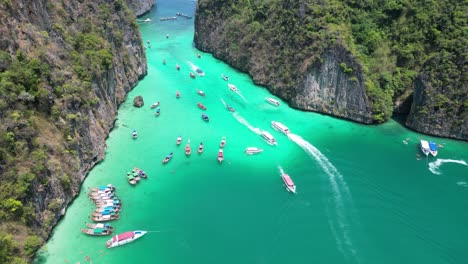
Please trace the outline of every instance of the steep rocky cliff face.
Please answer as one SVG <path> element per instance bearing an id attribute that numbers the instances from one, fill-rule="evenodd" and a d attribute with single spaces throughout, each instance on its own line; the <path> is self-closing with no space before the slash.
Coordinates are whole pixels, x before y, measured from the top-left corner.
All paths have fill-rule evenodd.
<path id="1" fill-rule="evenodd" d="M 414 100 L 406 124 L 409 127 L 419 132 L 441 136 L 462 139 L 468 139 L 468 84 L 467 75 L 468 69 L 463 57 L 440 56 L 433 59 L 426 63 L 419 75 L 415 83 Z M 443 70 L 443 64 L 450 64 L 451 72 Z M 453 102 L 464 102 L 459 104 Z"/>
<path id="2" fill-rule="evenodd" d="M 122 0 L 113 1 L 103 0 L 73 0 L 53 1 L 47 0 L 19 1 L 4 1 L 0 8 L 0 112 L 0 232 L 0 239 L 6 238 L 0 248 L 11 248 L 0 254 L 0 263 L 19 262 L 22 256 L 31 257 L 39 244 L 44 242 L 72 199 L 78 194 L 81 183 L 91 168 L 104 157 L 105 140 L 113 124 L 118 106 L 125 98 L 127 92 L 132 89 L 147 72 L 146 59 L 135 15 Z M 155 1 L 132 0 L 137 12 L 145 13 Z M 7 234 L 15 234 L 16 243 L 6 246 Z"/>
<path id="3" fill-rule="evenodd" d="M 363 123 L 383 123 L 394 114 L 409 114 L 407 123 L 408 127 L 424 133 L 440 136 L 468 140 L 466 117 L 468 95 L 466 71 L 466 46 L 468 42 L 461 29 L 467 26 L 468 16 L 459 2 L 447 1 L 440 3 L 444 8 L 421 2 L 415 2 L 407 6 L 396 6 L 386 1 L 365 2 L 345 1 L 315 1 L 311 0 L 257 1 L 240 0 L 235 2 L 208 0 L 199 0 L 195 16 L 195 27 L 194 44 L 199 49 L 211 53 L 216 57 L 251 75 L 255 83 L 266 86 L 270 91 L 298 109 L 316 111 Z M 445 58 L 439 60 L 439 67 L 427 62 L 439 55 Z"/>
<path id="4" fill-rule="evenodd" d="M 147 13 L 152 8 L 155 3 L 156 0 L 127 0 L 127 4 L 129 8 L 131 8 L 137 17 L 141 16 Z"/>

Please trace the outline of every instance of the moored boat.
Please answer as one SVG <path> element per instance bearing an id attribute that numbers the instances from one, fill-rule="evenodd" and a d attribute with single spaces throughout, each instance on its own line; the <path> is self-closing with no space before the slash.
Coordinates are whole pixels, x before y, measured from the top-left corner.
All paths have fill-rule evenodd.
<path id="1" fill-rule="evenodd" d="M 438 147 L 436 143 L 431 141 L 429 141 L 429 144 L 430 154 L 435 157 L 436 155 L 437 157 L 438 151 Z"/>
<path id="2" fill-rule="evenodd" d="M 201 96 L 205 96 L 205 93 L 201 90 L 197 89 L 196 92 Z"/>
<path id="3" fill-rule="evenodd" d="M 219 149 L 217 159 L 219 163 L 222 163 L 224 159 L 224 154 L 223 149 Z"/>
<path id="4" fill-rule="evenodd" d="M 143 231 L 139 230 L 137 231 L 130 231 L 120 234 L 116 235 L 110 239 L 106 242 L 106 246 L 107 248 L 111 248 L 126 244 L 132 242 L 141 237 L 147 233 L 147 231 Z"/>
<path id="5" fill-rule="evenodd" d="M 91 212 L 90 216 L 91 215 L 93 217 L 99 217 L 107 215 L 114 216 L 116 216 L 120 214 L 116 211 L 112 211 L 108 210 L 109 211 L 97 212 Z"/>
<path id="6" fill-rule="evenodd" d="M 224 148 L 224 147 L 226 143 L 226 138 L 224 137 L 223 136 L 220 142 L 220 148 Z"/>
<path id="7" fill-rule="evenodd" d="M 191 72 L 190 73 L 190 77 L 194 79 L 196 78 L 195 74 Z"/>
<path id="8" fill-rule="evenodd" d="M 271 124 L 274 129 L 283 133 L 286 135 L 290 133 L 290 132 L 289 128 L 282 124 L 282 123 L 275 121 L 271 121 Z"/>
<path id="9" fill-rule="evenodd" d="M 231 91 L 236 92 L 238 91 L 237 87 L 233 84 L 228 84 L 228 87 Z"/>
<path id="10" fill-rule="evenodd" d="M 202 104 L 200 102 L 198 103 L 197 104 L 197 105 L 200 109 L 205 110 L 208 108 Z"/>
<path id="11" fill-rule="evenodd" d="M 271 98 L 269 98 L 269 97 L 265 99 L 267 102 L 275 106 L 279 106 L 280 104 L 278 100 Z"/>
<path id="12" fill-rule="evenodd" d="M 106 222 L 119 219 L 120 217 L 120 215 L 116 214 L 112 215 L 108 215 L 96 216 L 90 217 L 92 221 L 99 222 Z"/>
<path id="13" fill-rule="evenodd" d="M 185 147 L 185 152 L 186 156 L 190 156 L 191 154 L 191 148 L 189 143 L 187 143 Z"/>
<path id="14" fill-rule="evenodd" d="M 228 81 L 229 79 L 229 77 L 224 74 L 221 75 L 221 76 L 223 80 Z"/>
<path id="15" fill-rule="evenodd" d="M 204 148 L 204 146 L 202 142 L 201 142 L 198 148 L 197 152 L 200 154 L 203 152 Z"/>
<path id="16" fill-rule="evenodd" d="M 266 131 L 262 131 L 261 134 L 261 135 L 265 140 L 268 144 L 272 145 L 276 145 L 277 143 L 275 139 L 270 133 Z"/>
<path id="17" fill-rule="evenodd" d="M 158 107 L 155 112 L 155 116 L 158 117 L 160 114 L 160 108 Z"/>
<path id="18" fill-rule="evenodd" d="M 201 55 L 198 53 L 196 54 L 197 58 L 201 58 Z"/>
<path id="19" fill-rule="evenodd" d="M 92 228 L 88 228 L 84 229 L 80 229 L 81 232 L 87 234 L 87 235 L 98 236 L 103 236 L 112 234 L 113 230 L 97 228 L 91 229 Z"/>
<path id="20" fill-rule="evenodd" d="M 179 145 L 181 144 L 182 138 L 180 135 L 178 138 L 177 136 L 176 144 Z"/>
<path id="21" fill-rule="evenodd" d="M 103 213 L 107 211 L 107 212 L 112 211 L 116 212 L 120 212 L 121 208 L 120 206 L 113 206 L 109 205 L 109 206 L 102 207 L 98 207 L 93 211 L 96 213 Z"/>
<path id="22" fill-rule="evenodd" d="M 132 174 L 127 174 L 127 181 L 132 185 L 136 185 L 137 182 L 134 178 Z"/>
<path id="23" fill-rule="evenodd" d="M 162 161 L 163 164 L 165 164 L 171 160 L 173 156 L 173 152 L 172 152 L 168 154 Z"/>
<path id="24" fill-rule="evenodd" d="M 158 102 L 153 103 L 150 108 L 152 109 L 160 105 L 160 104 L 159 100 Z"/>
<path id="25" fill-rule="evenodd" d="M 204 113 L 203 112 L 202 116 L 201 116 L 204 121 L 209 122 L 209 117 Z"/>
<path id="26" fill-rule="evenodd" d="M 114 229 L 110 223 L 86 223 L 86 225 L 87 227 L 92 229 L 97 228 L 105 229 L 108 230 L 112 230 Z"/>
<path id="27" fill-rule="evenodd" d="M 197 75 L 203 77 L 201 76 L 205 76 L 205 74 L 200 68 L 196 67 L 195 70 L 194 70 Z"/>
<path id="28" fill-rule="evenodd" d="M 177 63 L 176 65 L 176 69 L 179 70 L 180 70 L 180 67 Z"/>
<path id="29" fill-rule="evenodd" d="M 109 185 L 96 187 L 89 188 L 91 192 L 100 191 L 115 191 L 116 188 L 111 184 L 107 184 Z"/>
<path id="30" fill-rule="evenodd" d="M 286 187 L 288 191 L 291 191 L 292 193 L 296 193 L 296 187 L 289 175 L 284 173 L 281 173 L 281 176 Z"/>
<path id="31" fill-rule="evenodd" d="M 259 153 L 263 151 L 263 149 L 255 147 L 247 147 L 245 151 L 246 154 L 250 155 Z"/>
<path id="32" fill-rule="evenodd" d="M 136 129 L 133 129 L 132 134 L 132 138 L 135 139 L 138 137 L 138 133 L 137 133 Z"/>
<path id="33" fill-rule="evenodd" d="M 430 149 L 428 141 L 424 140 L 420 140 L 420 147 L 422 152 L 427 156 L 429 155 L 430 151 Z"/>
<path id="34" fill-rule="evenodd" d="M 137 173 L 138 173 L 139 176 L 143 178 L 147 178 L 147 174 L 142 170 L 136 167 L 134 167 L 133 171 Z"/>
<path id="35" fill-rule="evenodd" d="M 178 91 L 176 91 L 176 98 L 180 98 L 180 92 Z"/>

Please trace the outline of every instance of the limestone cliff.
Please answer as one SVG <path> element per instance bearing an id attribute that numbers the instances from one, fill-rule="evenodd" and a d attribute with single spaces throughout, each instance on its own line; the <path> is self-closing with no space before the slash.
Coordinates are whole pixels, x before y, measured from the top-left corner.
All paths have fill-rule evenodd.
<path id="1" fill-rule="evenodd" d="M 104 157 L 105 140 L 114 122 L 118 106 L 125 98 L 128 91 L 132 89 L 147 72 L 146 58 L 135 15 L 123 0 L 110 1 L 104 0 L 70 0 L 56 1 L 44 0 L 30 1 L 22 0 L 12 1 L 6 0 L 0 7 L 0 119 L 0 240 L 6 242 L 2 246 L 10 249 L 0 254 L 0 263 L 18 263 L 22 257 L 31 258 L 39 245 L 47 239 L 52 229 L 64 213 L 67 206 L 78 193 L 81 183 L 91 168 Z M 132 0 L 130 4 L 139 6 L 135 11 L 143 13 L 150 9 L 154 1 Z M 15 234 L 16 243 L 6 244 L 9 234 Z"/>
<path id="2" fill-rule="evenodd" d="M 137 17 L 141 16 L 147 13 L 152 8 L 155 3 L 156 0 L 127 0 L 127 4 L 129 8 L 131 8 Z"/>

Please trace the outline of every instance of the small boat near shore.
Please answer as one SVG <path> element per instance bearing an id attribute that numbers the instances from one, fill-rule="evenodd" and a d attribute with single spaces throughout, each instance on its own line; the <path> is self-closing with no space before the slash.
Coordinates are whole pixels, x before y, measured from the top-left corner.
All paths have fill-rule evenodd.
<path id="1" fill-rule="evenodd" d="M 106 222 L 119 219 L 120 217 L 120 215 L 116 214 L 112 215 L 108 215 L 96 216 L 90 217 L 91 220 L 97 222 Z"/>
<path id="2" fill-rule="evenodd" d="M 420 147 L 422 152 L 427 156 L 429 155 L 430 151 L 430 149 L 428 141 L 424 140 L 420 140 Z"/>
<path id="3" fill-rule="evenodd" d="M 201 117 L 204 121 L 209 122 L 210 119 L 209 118 L 204 112 Z"/>
<path id="4" fill-rule="evenodd" d="M 278 100 L 271 98 L 267 97 L 269 98 L 265 98 L 266 101 L 271 104 L 278 107 L 279 105 L 280 107 L 280 104 Z"/>
<path id="5" fill-rule="evenodd" d="M 205 96 L 205 93 L 201 90 L 197 89 L 196 92 L 201 96 Z"/>
<path id="6" fill-rule="evenodd" d="M 180 98 L 180 92 L 178 91 L 176 91 L 176 98 Z"/>
<path id="7" fill-rule="evenodd" d="M 113 192 L 117 189 L 111 184 L 109 184 L 105 186 L 93 187 L 92 187 L 88 189 L 92 192 L 103 191 L 109 191 Z"/>
<path id="8" fill-rule="evenodd" d="M 289 128 L 282 124 L 282 123 L 275 121 L 271 121 L 271 124 L 274 129 L 283 133 L 286 135 L 290 133 L 290 132 Z"/>
<path id="9" fill-rule="evenodd" d="M 223 80 L 228 81 L 229 81 L 229 77 L 224 74 L 222 74 L 221 77 Z"/>
<path id="10" fill-rule="evenodd" d="M 435 157 L 437 156 L 438 152 L 438 147 L 436 143 L 431 141 L 429 141 L 429 146 L 430 154 Z"/>
<path id="11" fill-rule="evenodd" d="M 189 16 L 189 15 L 178 12 L 177 11 L 176 16 L 178 16 L 183 17 L 187 19 L 191 19 L 192 17 L 193 16 Z"/>
<path id="12" fill-rule="evenodd" d="M 177 63 L 176 65 L 176 69 L 180 71 L 180 67 Z"/>
<path id="13" fill-rule="evenodd" d="M 260 153 L 264 150 L 263 149 L 255 147 L 247 147 L 245 151 L 246 154 L 251 155 L 255 154 Z"/>
<path id="14" fill-rule="evenodd" d="M 174 17 L 162 17 L 161 16 L 160 21 L 164 21 L 177 20 L 177 16 L 172 16 Z"/>
<path id="15" fill-rule="evenodd" d="M 157 107 L 161 104 L 160 103 L 159 101 L 154 103 L 149 107 L 152 109 Z"/>
<path id="16" fill-rule="evenodd" d="M 288 191 L 293 192 L 291 193 L 296 193 L 296 187 L 294 183 L 288 174 L 287 174 L 283 172 L 282 171 L 281 176 L 286 187 Z"/>
<path id="17" fill-rule="evenodd" d="M 202 104 L 200 103 L 201 102 L 197 103 L 197 105 L 200 109 L 205 110 L 207 110 L 207 107 Z"/>
<path id="18" fill-rule="evenodd" d="M 191 148 L 189 143 L 187 143 L 185 147 L 185 152 L 186 156 L 190 156 L 191 154 Z"/>
<path id="19" fill-rule="evenodd" d="M 110 239 L 106 242 L 106 246 L 107 248 L 111 248 L 123 245 L 134 241 L 139 238 L 143 236 L 148 232 L 146 231 L 136 230 L 138 231 L 130 231 L 120 234 L 116 235 Z"/>
<path id="20" fill-rule="evenodd" d="M 92 229 L 91 228 L 87 228 L 85 229 L 80 229 L 81 232 L 88 235 L 95 236 L 104 236 L 109 235 L 113 233 L 113 230 L 107 229 L 96 228 Z"/>
<path id="21" fill-rule="evenodd" d="M 226 143 L 226 138 L 224 137 L 223 136 L 220 142 L 220 148 L 224 148 L 224 147 Z"/>
<path id="22" fill-rule="evenodd" d="M 87 227 L 92 229 L 97 228 L 99 228 L 109 230 L 114 230 L 114 229 L 110 223 L 86 223 L 86 225 Z"/>
<path id="23" fill-rule="evenodd" d="M 237 87 L 233 84 L 228 84 L 228 87 L 231 91 L 236 92 L 238 91 Z"/>
<path id="24" fill-rule="evenodd" d="M 219 163 L 222 163 L 224 159 L 224 154 L 223 149 L 219 149 L 217 159 Z"/>
<path id="25" fill-rule="evenodd" d="M 170 161 L 173 157 L 173 152 L 172 152 L 168 154 L 162 161 L 163 164 L 165 164 Z"/>
<path id="26" fill-rule="evenodd" d="M 196 67 L 195 70 L 194 70 L 197 75 L 201 77 L 205 76 L 205 74 L 200 68 Z"/>
<path id="27" fill-rule="evenodd" d="M 132 185 L 136 185 L 137 183 L 137 182 L 133 175 L 129 173 L 128 173 L 126 177 L 127 177 L 127 181 Z"/>
<path id="28" fill-rule="evenodd" d="M 155 112 L 155 116 L 157 117 L 160 116 L 160 108 L 158 107 Z"/>
<path id="29" fill-rule="evenodd" d="M 204 150 L 204 146 L 202 142 L 201 142 L 197 150 L 198 154 L 201 154 L 203 151 Z"/>
<path id="30" fill-rule="evenodd" d="M 266 131 L 262 131 L 261 134 L 262 138 L 264 138 L 267 143 L 271 145 L 277 145 L 277 143 L 275 139 L 270 133 Z"/>
<path id="31" fill-rule="evenodd" d="M 194 79 L 196 78 L 195 74 L 191 72 L 190 73 L 190 77 Z"/>
<path id="32" fill-rule="evenodd" d="M 176 144 L 176 145 L 180 145 L 182 140 L 182 138 L 181 136 L 177 137 Z"/>
<path id="33" fill-rule="evenodd" d="M 132 137 L 133 139 L 137 139 L 138 135 L 137 131 L 135 130 L 137 129 L 133 129 L 132 133 Z"/>
<path id="34" fill-rule="evenodd" d="M 134 167 L 133 172 L 135 172 L 141 177 L 146 179 L 147 178 L 147 174 L 142 170 L 136 167 Z"/>

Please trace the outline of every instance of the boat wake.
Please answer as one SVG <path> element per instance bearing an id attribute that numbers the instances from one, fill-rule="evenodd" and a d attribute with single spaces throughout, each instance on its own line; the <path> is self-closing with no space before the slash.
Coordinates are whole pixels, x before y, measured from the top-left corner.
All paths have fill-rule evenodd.
<path id="1" fill-rule="evenodd" d="M 237 92 L 233 92 L 235 93 L 240 97 L 244 100 L 243 101 L 247 103 L 247 101 L 243 95 L 238 91 L 235 91 Z"/>
<path id="2" fill-rule="evenodd" d="M 248 121 L 241 117 L 237 112 L 233 114 L 233 115 L 238 122 L 244 125 L 252 131 L 258 135 L 262 134 L 261 133 L 261 130 L 258 128 L 253 127 L 252 125 L 247 122 Z"/>
<path id="3" fill-rule="evenodd" d="M 348 208 L 351 212 L 355 211 L 352 207 L 352 197 L 348 187 L 343 177 L 333 164 L 329 161 L 327 157 L 320 152 L 315 146 L 298 135 L 294 134 L 288 134 L 288 138 L 294 142 L 304 150 L 311 158 L 315 159 L 323 170 L 327 175 L 334 194 L 334 207 L 328 207 L 327 212 L 329 215 L 329 225 L 332 233 L 335 238 L 338 250 L 347 258 L 352 258 L 356 262 L 358 262 L 356 250 L 350 238 L 350 229 L 349 225 L 350 219 L 346 214 L 345 208 Z M 345 205 L 345 200 L 351 204 Z"/>
<path id="4" fill-rule="evenodd" d="M 454 163 L 461 164 L 467 166 L 468 166 L 468 164 L 463 160 L 442 159 L 441 159 L 437 159 L 437 160 L 428 164 L 429 166 L 429 170 L 434 174 L 439 175 L 443 174 L 439 171 L 439 168 L 442 164 L 447 163 Z"/>

